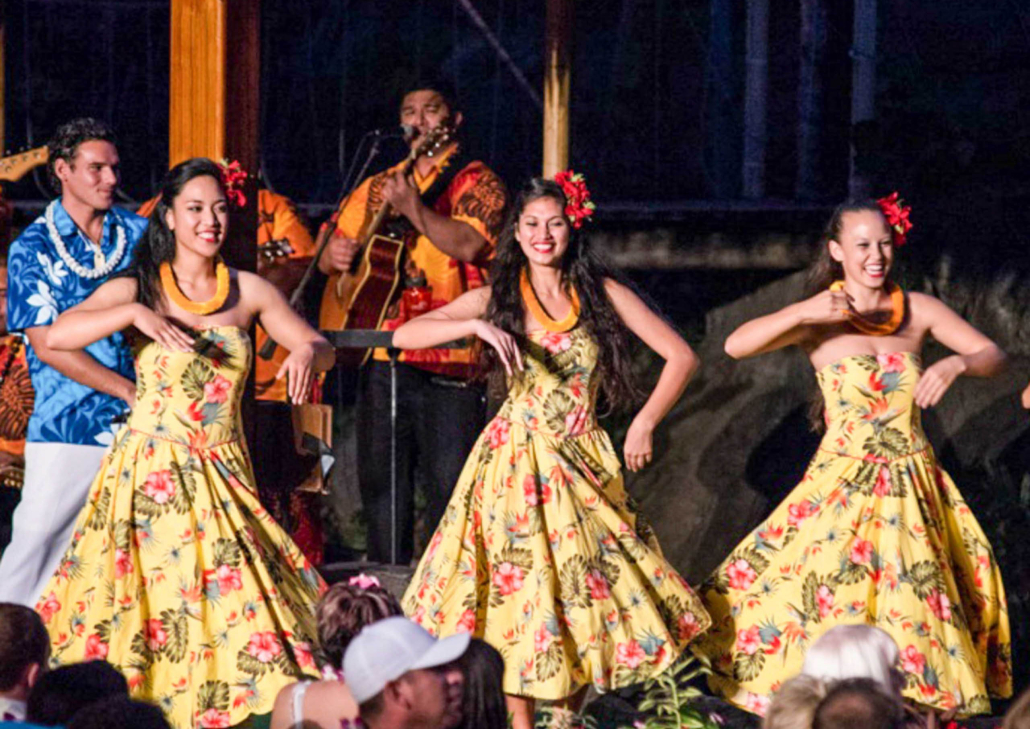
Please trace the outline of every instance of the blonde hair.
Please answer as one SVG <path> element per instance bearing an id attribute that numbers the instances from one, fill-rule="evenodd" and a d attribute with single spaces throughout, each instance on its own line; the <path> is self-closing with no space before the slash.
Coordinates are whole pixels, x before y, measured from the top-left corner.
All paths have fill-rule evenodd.
<path id="1" fill-rule="evenodd" d="M 900 656 L 899 648 L 893 638 L 883 630 L 872 625 L 857 624 L 836 626 L 818 638 L 808 650 L 802 668 L 802 674 L 828 681 L 857 678 L 867 678 L 876 682 L 891 695 L 898 695 L 900 688 L 896 666 Z"/>
<path id="2" fill-rule="evenodd" d="M 762 729 L 811 729 L 817 707 L 827 693 L 826 684 L 821 680 L 812 676 L 803 674 L 786 681 L 773 696 L 762 722 Z"/>

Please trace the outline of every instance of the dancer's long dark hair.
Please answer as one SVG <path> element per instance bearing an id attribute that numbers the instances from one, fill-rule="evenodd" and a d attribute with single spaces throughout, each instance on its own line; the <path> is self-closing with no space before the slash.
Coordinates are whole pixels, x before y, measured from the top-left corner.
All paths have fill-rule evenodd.
<path id="1" fill-rule="evenodd" d="M 611 279 L 626 283 L 625 279 L 607 265 L 592 249 L 582 232 L 570 226 L 569 244 L 560 264 L 563 286 L 574 286 L 581 303 L 580 322 L 599 345 L 598 366 L 598 379 L 608 406 L 613 409 L 629 408 L 640 399 L 640 392 L 634 382 L 632 371 L 630 332 L 617 314 L 605 288 L 606 280 Z M 556 200 L 563 210 L 567 202 L 561 187 L 551 179 L 533 178 L 517 195 L 500 238 L 491 271 L 491 296 L 484 319 L 521 340 L 525 339 L 525 311 L 520 292 L 520 276 L 528 262 L 515 235 L 520 217 L 527 204 L 546 197 Z M 491 379 L 491 388 L 496 393 L 504 390 L 504 372 L 495 351 L 489 347 L 483 347 L 483 361 Z"/>
<path id="2" fill-rule="evenodd" d="M 135 249 L 132 262 L 120 275 L 134 278 L 137 283 L 137 301 L 152 309 L 161 307 L 162 297 L 159 271 L 161 263 L 174 261 L 176 249 L 174 232 L 167 225 L 166 214 L 172 207 L 174 201 L 188 182 L 197 177 L 212 176 L 222 187 L 221 167 L 210 159 L 198 157 L 187 160 L 170 169 L 162 182 L 160 197 L 150 216 L 146 231 Z"/>

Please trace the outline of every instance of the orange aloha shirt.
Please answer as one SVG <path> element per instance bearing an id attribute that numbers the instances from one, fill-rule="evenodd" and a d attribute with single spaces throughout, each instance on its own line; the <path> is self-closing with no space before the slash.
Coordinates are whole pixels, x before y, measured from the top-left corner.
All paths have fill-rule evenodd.
<path id="1" fill-rule="evenodd" d="M 427 236 L 419 235 L 407 250 L 404 279 L 424 277 L 432 295 L 430 308 L 439 308 L 466 292 L 485 285 L 486 263 L 492 257 L 504 220 L 508 199 L 507 191 L 501 179 L 481 161 L 472 161 L 460 170 L 432 206 L 435 212 L 468 224 L 487 240 L 487 247 L 474 264 L 461 262 L 437 248 Z M 403 162 L 362 182 L 342 208 L 337 223 L 336 234 L 351 238 L 360 238 L 383 202 L 381 191 L 387 176 L 402 168 Z M 468 379 L 474 374 L 476 357 L 471 347 L 459 349 L 433 349 L 406 351 L 401 354 L 400 361 L 442 375 Z M 456 148 L 438 158 L 432 170 L 424 177 L 415 172 L 413 178 L 421 194 L 429 189 L 452 160 Z M 387 331 L 395 330 L 405 320 L 398 304 L 393 303 L 381 328 Z M 387 361 L 386 350 L 376 349 L 374 359 Z"/>

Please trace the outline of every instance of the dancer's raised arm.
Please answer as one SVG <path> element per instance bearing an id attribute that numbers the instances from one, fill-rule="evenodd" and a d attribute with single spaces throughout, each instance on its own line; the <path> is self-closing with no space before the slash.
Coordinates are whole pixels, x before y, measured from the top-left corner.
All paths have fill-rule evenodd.
<path id="1" fill-rule="evenodd" d="M 825 290 L 812 297 L 790 305 L 774 313 L 751 320 L 737 328 L 727 339 L 724 346 L 726 353 L 735 359 L 741 359 L 769 352 L 803 342 L 811 326 L 837 324 L 848 320 L 851 308 L 846 292 Z"/>

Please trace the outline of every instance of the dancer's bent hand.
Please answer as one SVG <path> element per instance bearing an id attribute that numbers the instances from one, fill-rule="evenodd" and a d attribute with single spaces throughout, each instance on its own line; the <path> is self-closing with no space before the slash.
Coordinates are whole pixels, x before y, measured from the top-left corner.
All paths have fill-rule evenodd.
<path id="1" fill-rule="evenodd" d="M 194 339 L 168 319 L 155 312 L 142 304 L 138 304 L 136 313 L 133 318 L 133 326 L 146 336 L 170 350 L 176 351 L 189 352 L 193 351 Z"/>
<path id="2" fill-rule="evenodd" d="M 796 304 L 798 316 L 803 324 L 832 324 L 847 321 L 853 313 L 850 298 L 846 292 L 826 290 Z"/>
<path id="3" fill-rule="evenodd" d="M 504 367 L 508 377 L 513 377 L 513 367 L 520 371 L 524 369 L 520 351 L 516 339 L 510 334 L 490 323 L 480 319 L 476 319 L 474 325 L 474 334 L 480 339 L 495 349 Z"/>
<path id="4" fill-rule="evenodd" d="M 627 469 L 636 473 L 651 462 L 653 454 L 653 444 L 652 440 L 654 425 L 637 416 L 632 422 L 627 432 L 624 447 L 624 457 Z"/>
<path id="5" fill-rule="evenodd" d="M 293 404 L 302 404 L 306 401 L 311 390 L 314 377 L 315 348 L 310 344 L 306 344 L 290 352 L 276 375 L 276 381 L 287 376 L 288 395 Z"/>
<path id="6" fill-rule="evenodd" d="M 961 356 L 953 355 L 939 361 L 924 371 L 915 388 L 913 395 L 915 403 L 919 408 L 928 408 L 936 405 L 957 377 L 965 371 L 966 366 Z"/>

